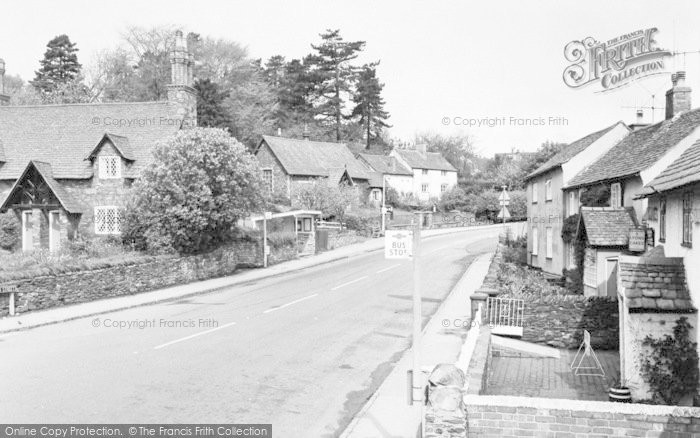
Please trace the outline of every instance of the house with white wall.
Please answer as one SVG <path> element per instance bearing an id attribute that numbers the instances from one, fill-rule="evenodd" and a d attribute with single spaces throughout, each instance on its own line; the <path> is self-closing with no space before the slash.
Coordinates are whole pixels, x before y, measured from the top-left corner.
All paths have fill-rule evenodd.
<path id="1" fill-rule="evenodd" d="M 370 203 L 374 203 L 381 204 L 382 187 L 387 188 L 391 187 L 401 196 L 405 197 L 413 192 L 413 171 L 401 163 L 396 157 L 377 154 L 358 153 L 357 156 L 358 161 L 366 167 L 372 177 L 369 182 L 374 186 L 370 195 Z"/>
<path id="2" fill-rule="evenodd" d="M 390 156 L 394 157 L 404 166 L 411 170 L 413 179 L 411 191 L 416 198 L 421 201 L 428 202 L 431 200 L 439 200 L 443 194 L 447 192 L 457 185 L 457 169 L 453 166 L 438 152 L 426 152 L 426 145 L 416 145 L 415 149 L 393 149 Z"/>
<path id="3" fill-rule="evenodd" d="M 569 144 L 525 178 L 527 198 L 528 236 L 528 263 L 532 266 L 540 268 L 545 272 L 558 276 L 562 275 L 563 269 L 570 267 L 569 257 L 570 253 L 569 244 L 563 241 L 561 235 L 564 218 L 578 212 L 578 203 L 564 196 L 562 189 L 567 182 L 585 167 L 609 150 L 631 131 L 622 121 L 617 123 L 579 139 Z"/>

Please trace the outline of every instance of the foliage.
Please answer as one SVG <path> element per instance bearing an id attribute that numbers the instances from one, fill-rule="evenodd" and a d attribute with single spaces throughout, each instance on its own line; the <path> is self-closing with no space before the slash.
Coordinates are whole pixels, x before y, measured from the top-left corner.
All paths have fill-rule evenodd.
<path id="1" fill-rule="evenodd" d="M 672 405 L 677 404 L 683 396 L 695 392 L 699 381 L 697 343 L 690 341 L 690 333 L 692 328 L 685 316 L 678 319 L 673 331 L 673 336 L 667 335 L 659 339 L 655 339 L 648 335 L 641 344 L 650 348 L 651 352 L 642 356 L 642 375 L 650 386 L 654 400 L 661 401 L 665 404 Z"/>
<path id="2" fill-rule="evenodd" d="M 48 42 L 46 51 L 43 58 L 40 62 L 41 68 L 35 72 L 35 78 L 31 83 L 35 88 L 43 93 L 51 93 L 61 86 L 71 82 L 77 78 L 81 70 L 81 65 L 78 61 L 77 54 L 78 50 L 75 43 L 72 43 L 67 35 L 63 34 L 54 38 Z"/>
<path id="3" fill-rule="evenodd" d="M 359 234 L 363 236 L 371 236 L 372 232 L 372 227 L 377 225 L 379 219 L 375 217 L 375 218 L 351 214 L 348 214 L 345 218 L 345 222 L 347 230 L 354 230 Z"/>
<path id="4" fill-rule="evenodd" d="M 578 267 L 571 269 L 563 269 L 562 274 L 565 277 L 567 286 L 566 287 L 574 294 L 584 294 L 583 285 L 582 271 Z"/>
<path id="5" fill-rule="evenodd" d="M 267 235 L 268 243 L 272 249 L 281 248 L 291 246 L 296 246 L 297 242 L 297 238 L 296 233 L 287 231 L 279 231 L 275 232 L 272 232 Z"/>
<path id="6" fill-rule="evenodd" d="M 125 216 L 123 236 L 125 242 L 134 243 L 137 248 L 153 251 L 175 251 L 183 253 L 194 253 L 214 248 L 234 238 L 237 220 L 255 211 L 262 205 L 262 183 L 256 159 L 240 143 L 223 130 L 211 128 L 196 128 L 178 132 L 177 136 L 156 146 L 153 164 L 145 169 L 140 179 L 135 183 Z"/>
<path id="7" fill-rule="evenodd" d="M 358 123 L 365 127 L 366 147 L 369 148 L 372 142 L 382 141 L 381 134 L 383 129 L 390 126 L 385 122 L 389 118 L 389 114 L 384 109 L 385 102 L 381 95 L 384 85 L 378 80 L 376 72 L 377 63 L 363 65 L 356 80 L 356 91 L 352 98 L 353 103 L 355 104 L 350 117 L 359 119 Z"/>
<path id="8" fill-rule="evenodd" d="M 306 209 L 322 211 L 324 217 L 334 217 L 342 222 L 346 212 L 353 203 L 354 199 L 354 191 L 352 187 L 330 184 L 327 179 L 317 178 L 310 183 L 304 185 L 295 191 L 295 197 L 291 206 Z"/>
<path id="9" fill-rule="evenodd" d="M 465 178 L 471 180 L 478 172 L 476 156 L 474 149 L 472 138 L 467 135 L 454 135 L 448 136 L 433 132 L 423 132 L 416 135 L 415 140 L 416 144 L 425 144 L 428 152 L 440 152 L 445 159 L 457 169 L 459 178 Z"/>
<path id="10" fill-rule="evenodd" d="M 594 186 L 588 188 L 583 191 L 580 198 L 580 202 L 582 206 L 590 206 L 594 207 L 601 206 L 608 206 L 610 199 L 610 189 L 609 185 L 602 184 Z"/>
<path id="11" fill-rule="evenodd" d="M 502 290 L 505 297 L 520 298 L 531 296 L 552 295 L 562 295 L 568 293 L 566 289 L 551 284 L 543 277 L 541 273 L 531 269 L 524 265 L 506 261 L 505 256 L 503 261 L 499 266 L 496 277 L 500 289 Z"/>
<path id="12" fill-rule="evenodd" d="M 11 251 L 18 247 L 20 239 L 20 233 L 21 229 L 19 221 L 13 212 L 8 211 L 0 215 L 0 249 Z"/>
<path id="13" fill-rule="evenodd" d="M 443 195 L 439 203 L 439 208 L 443 211 L 459 210 L 462 211 L 470 211 L 474 203 L 474 196 L 466 193 L 465 190 L 458 186 L 455 186 Z"/>
<path id="14" fill-rule="evenodd" d="M 509 239 L 503 247 L 501 248 L 504 262 L 524 265 L 527 261 L 527 239 L 524 235 L 514 240 Z"/>
<path id="15" fill-rule="evenodd" d="M 229 97 L 229 92 L 221 90 L 219 84 L 208 79 L 200 79 L 195 82 L 194 87 L 197 92 L 197 125 L 203 127 L 209 127 L 226 129 L 231 127 L 231 121 L 223 104 L 225 99 Z"/>
<path id="16" fill-rule="evenodd" d="M 577 213 L 572 215 L 571 215 L 564 219 L 561 234 L 562 239 L 565 243 L 569 243 L 573 242 L 575 238 L 579 220 L 579 214 Z"/>

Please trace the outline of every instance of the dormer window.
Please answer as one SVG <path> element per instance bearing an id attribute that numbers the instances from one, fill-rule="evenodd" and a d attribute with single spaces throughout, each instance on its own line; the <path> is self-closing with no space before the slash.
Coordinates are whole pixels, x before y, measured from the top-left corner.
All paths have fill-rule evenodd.
<path id="1" fill-rule="evenodd" d="M 98 161 L 99 171 L 99 179 L 117 179 L 122 177 L 121 166 L 121 157 L 114 155 L 116 156 L 100 156 Z"/>

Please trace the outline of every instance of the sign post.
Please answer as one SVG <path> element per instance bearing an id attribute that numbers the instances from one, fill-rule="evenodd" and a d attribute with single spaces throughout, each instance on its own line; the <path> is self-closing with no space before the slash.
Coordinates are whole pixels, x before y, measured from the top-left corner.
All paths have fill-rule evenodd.
<path id="1" fill-rule="evenodd" d="M 507 186 L 503 185 L 501 194 L 499 196 L 499 204 L 501 205 L 501 209 L 497 217 L 503 219 L 503 223 L 504 231 L 505 233 L 506 223 L 506 219 L 511 217 L 507 207 L 510 201 L 510 197 L 506 190 Z"/>
<path id="2" fill-rule="evenodd" d="M 272 218 L 272 212 L 265 212 L 263 218 L 263 267 L 266 268 L 268 264 L 269 248 L 267 238 L 267 220 Z"/>

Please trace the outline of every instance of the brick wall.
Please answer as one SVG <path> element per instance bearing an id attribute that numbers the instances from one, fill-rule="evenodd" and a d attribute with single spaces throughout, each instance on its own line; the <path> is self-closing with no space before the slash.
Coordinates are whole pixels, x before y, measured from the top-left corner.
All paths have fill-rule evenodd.
<path id="1" fill-rule="evenodd" d="M 688 437 L 700 435 L 700 408 L 661 406 L 600 402 L 515 397 L 466 395 L 464 399 L 467 409 L 467 429 L 465 437 L 537 436 L 548 437 L 605 437 L 609 436 L 670 437 Z M 434 437 L 455 437 L 460 435 L 428 435 Z"/>
<path id="2" fill-rule="evenodd" d="M 101 266 L 96 262 L 92 268 L 71 272 L 53 273 L 48 269 L 23 272 L 20 277 L 16 273 L 0 275 L 0 284 L 16 284 L 18 291 L 16 299 L 16 309 L 18 313 L 92 301 L 107 298 L 134 294 L 233 274 L 239 267 L 259 267 L 262 263 L 262 251 L 260 242 L 237 242 L 229 247 L 205 254 L 186 257 L 168 256 L 151 257 L 147 256 L 134 260 L 128 260 L 109 266 Z M 292 247 L 273 248 L 269 261 L 273 264 L 297 257 L 296 248 Z M 8 315 L 8 295 L 0 295 L 0 316 Z"/>
<path id="3" fill-rule="evenodd" d="M 273 195 L 276 197 L 282 197 L 286 198 L 288 195 L 288 176 L 278 159 L 272 153 L 266 143 L 263 143 L 259 150 L 257 151 L 256 156 L 261 169 L 272 169 L 273 173 Z"/>

